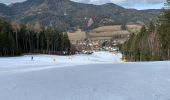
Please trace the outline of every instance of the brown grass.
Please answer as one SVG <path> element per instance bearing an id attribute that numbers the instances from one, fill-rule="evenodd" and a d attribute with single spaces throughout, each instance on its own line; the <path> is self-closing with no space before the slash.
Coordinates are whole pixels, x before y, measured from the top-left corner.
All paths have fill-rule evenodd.
<path id="1" fill-rule="evenodd" d="M 75 42 L 80 40 L 84 40 L 86 37 L 86 32 L 82 31 L 79 29 L 77 31 L 73 32 L 67 32 L 69 38 L 71 42 Z"/>
<path id="2" fill-rule="evenodd" d="M 113 26 L 105 26 L 99 27 L 95 29 L 92 30 L 92 32 L 102 32 L 115 31 L 120 31 L 121 29 L 121 25 L 115 25 Z"/>
<path id="3" fill-rule="evenodd" d="M 87 33 L 86 32 L 79 29 L 77 31 L 73 32 L 67 32 L 70 40 L 73 44 L 77 42 L 76 41 L 84 40 L 84 39 L 88 38 L 92 40 L 108 40 L 112 38 L 114 36 L 123 35 L 127 36 L 131 34 L 131 33 L 135 33 L 139 32 L 142 26 L 143 25 L 127 25 L 127 30 L 123 30 L 121 29 L 121 25 L 115 25 L 113 26 L 105 26 L 99 27 Z M 123 42 L 127 40 L 124 38 L 123 38 L 118 40 L 121 40 L 119 41 L 123 43 Z"/>
<path id="4" fill-rule="evenodd" d="M 91 32 L 87 34 L 91 37 L 111 37 L 117 35 L 129 35 L 131 34 L 127 31 L 122 31 L 124 30 L 120 31 L 115 31 L 105 32 L 95 33 Z"/>
<path id="5" fill-rule="evenodd" d="M 127 25 L 127 30 L 132 33 L 136 33 L 140 32 L 140 31 L 142 27 L 142 25 Z"/>

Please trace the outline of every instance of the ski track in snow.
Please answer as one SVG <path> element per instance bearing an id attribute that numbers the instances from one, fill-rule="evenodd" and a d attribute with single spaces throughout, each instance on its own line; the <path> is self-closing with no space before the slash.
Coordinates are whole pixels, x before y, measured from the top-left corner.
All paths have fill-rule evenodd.
<path id="1" fill-rule="evenodd" d="M 115 55 L 107 52 L 97 52 L 92 55 L 75 55 L 70 57 L 66 56 L 38 55 L 34 55 L 34 61 L 31 61 L 31 55 L 19 57 L 0 58 L 0 100 L 170 100 L 170 61 L 160 62 L 148 62 L 126 63 L 122 63 L 120 59 L 122 54 Z M 55 58 L 55 62 L 53 61 Z"/>

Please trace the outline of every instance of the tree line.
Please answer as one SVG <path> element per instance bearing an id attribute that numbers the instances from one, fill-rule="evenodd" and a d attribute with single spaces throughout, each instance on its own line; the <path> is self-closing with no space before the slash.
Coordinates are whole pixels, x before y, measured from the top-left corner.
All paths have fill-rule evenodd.
<path id="1" fill-rule="evenodd" d="M 151 22 L 150 21 L 149 25 L 143 26 L 140 32 L 136 34 L 132 34 L 129 39 L 129 40 L 124 43 L 122 47 L 122 50 L 125 57 L 130 61 L 147 61 L 164 60 L 170 60 L 170 10 L 168 9 L 163 9 L 163 13 L 160 16 L 157 23 L 155 24 Z"/>
<path id="2" fill-rule="evenodd" d="M 22 24 L 20 25 L 15 22 L 13 22 L 9 23 L 0 19 L 0 56 L 15 56 L 20 55 L 24 53 L 33 53 L 52 54 L 69 54 L 70 52 L 70 48 L 71 46 L 67 33 L 64 33 L 55 29 L 55 28 L 50 27 L 42 28 L 38 22 L 35 23 L 35 25 L 27 24 L 26 25 Z"/>

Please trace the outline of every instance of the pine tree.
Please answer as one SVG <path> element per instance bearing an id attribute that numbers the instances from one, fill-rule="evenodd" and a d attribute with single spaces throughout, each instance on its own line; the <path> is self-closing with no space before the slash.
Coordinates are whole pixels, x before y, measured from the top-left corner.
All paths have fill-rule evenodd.
<path id="1" fill-rule="evenodd" d="M 18 23 L 13 22 L 10 24 L 4 21 L 0 20 L 0 56 L 13 56 L 18 55 L 22 53 L 41 53 L 56 54 L 60 54 L 57 52 L 60 52 L 68 50 L 70 47 L 70 42 L 67 34 L 59 31 L 51 27 L 50 27 L 46 29 L 42 29 L 39 24 L 37 24 L 33 27 L 31 24 L 21 25 L 16 24 Z"/>
<path id="2" fill-rule="evenodd" d="M 164 59 L 170 59 L 170 1 L 168 0 L 167 1 L 167 3 L 165 3 L 165 6 L 163 11 L 160 17 L 159 22 L 158 31 L 160 38 L 160 43 L 161 41 L 160 45 L 161 43 L 162 54 L 164 57 Z"/>
<path id="3" fill-rule="evenodd" d="M 42 30 L 41 31 L 41 26 L 39 22 L 40 21 L 37 21 L 34 26 L 34 31 L 36 34 L 36 49 L 39 50 L 39 37 L 40 33 Z"/>
<path id="4" fill-rule="evenodd" d="M 63 40 L 64 44 L 64 49 L 66 52 L 69 48 L 70 50 L 71 44 L 70 46 L 70 41 L 68 37 L 68 34 L 67 33 L 63 33 L 63 37 L 64 41 Z"/>

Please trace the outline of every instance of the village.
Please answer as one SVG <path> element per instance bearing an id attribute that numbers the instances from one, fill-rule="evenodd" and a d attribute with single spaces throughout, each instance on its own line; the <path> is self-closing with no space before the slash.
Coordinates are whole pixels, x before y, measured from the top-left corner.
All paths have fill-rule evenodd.
<path id="1" fill-rule="evenodd" d="M 129 25 L 125 26 L 128 28 L 124 29 L 123 30 L 121 25 L 115 25 L 113 26 L 105 26 L 99 27 L 90 31 L 86 32 L 81 30 L 82 29 L 77 29 L 77 31 L 73 32 L 67 32 L 69 39 L 71 42 L 75 47 L 77 51 L 76 53 L 91 54 L 94 52 L 92 51 L 108 51 L 116 53 L 121 52 L 120 47 L 124 42 L 128 40 L 131 34 L 139 32 L 142 26 L 143 25 Z"/>

